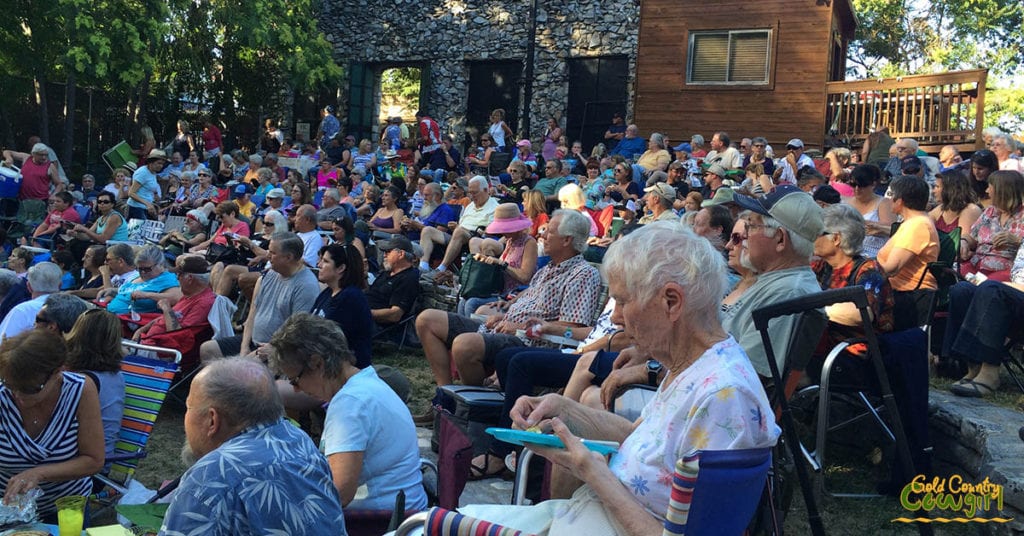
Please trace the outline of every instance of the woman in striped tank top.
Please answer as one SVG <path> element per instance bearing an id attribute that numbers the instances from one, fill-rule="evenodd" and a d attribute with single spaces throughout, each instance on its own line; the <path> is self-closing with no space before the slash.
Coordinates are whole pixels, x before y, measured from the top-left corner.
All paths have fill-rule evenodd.
<path id="1" fill-rule="evenodd" d="M 62 371 L 67 352 L 62 338 L 52 336 L 45 330 L 32 330 L 7 340 L 0 346 L 0 458 L 0 486 L 4 491 L 4 503 L 38 486 L 44 493 L 37 502 L 38 510 L 44 521 L 55 519 L 55 500 L 70 495 L 87 495 L 93 490 L 90 477 L 102 468 L 104 460 L 104 440 L 96 388 L 79 375 Z"/>

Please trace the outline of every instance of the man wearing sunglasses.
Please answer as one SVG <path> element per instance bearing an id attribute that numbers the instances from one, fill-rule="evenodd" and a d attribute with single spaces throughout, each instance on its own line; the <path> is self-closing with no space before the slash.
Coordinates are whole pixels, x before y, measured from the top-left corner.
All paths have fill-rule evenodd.
<path id="1" fill-rule="evenodd" d="M 813 160 L 804 153 L 805 146 L 801 139 L 794 138 L 789 141 L 786 146 L 787 152 L 786 156 L 780 160 L 779 166 L 774 172 L 777 184 L 788 184 L 795 185 L 797 180 L 797 172 L 802 168 L 808 166 L 814 167 Z"/>
<path id="2" fill-rule="evenodd" d="M 37 315 L 43 307 L 49 295 L 59 291 L 63 273 L 59 266 L 50 262 L 42 262 L 28 269 L 27 286 L 30 293 L 31 299 L 16 306 L 5 316 L 0 326 L 0 340 L 15 336 L 34 327 Z"/>

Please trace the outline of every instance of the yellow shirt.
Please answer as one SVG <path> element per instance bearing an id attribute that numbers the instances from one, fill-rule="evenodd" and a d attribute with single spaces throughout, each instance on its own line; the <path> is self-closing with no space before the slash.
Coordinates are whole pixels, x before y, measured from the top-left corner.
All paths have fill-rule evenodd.
<path id="1" fill-rule="evenodd" d="M 910 218 L 902 222 L 897 231 L 878 252 L 877 260 L 884 264 L 895 248 L 901 248 L 914 253 L 914 257 L 908 262 L 895 274 L 890 276 L 890 286 L 895 291 L 911 291 L 917 289 L 917 283 L 926 272 L 928 263 L 937 261 L 939 252 L 938 235 L 932 220 L 926 215 L 919 215 Z M 933 289 L 937 288 L 934 278 L 928 273 L 919 287 L 923 289 Z"/>
<path id="2" fill-rule="evenodd" d="M 646 170 L 651 171 L 665 167 L 670 163 L 671 159 L 669 153 L 665 150 L 654 151 L 648 150 L 635 162 Z"/>
<path id="3" fill-rule="evenodd" d="M 251 220 L 257 208 L 255 204 L 251 200 L 247 200 L 244 204 L 238 199 L 232 200 L 237 204 L 240 214 Z"/>

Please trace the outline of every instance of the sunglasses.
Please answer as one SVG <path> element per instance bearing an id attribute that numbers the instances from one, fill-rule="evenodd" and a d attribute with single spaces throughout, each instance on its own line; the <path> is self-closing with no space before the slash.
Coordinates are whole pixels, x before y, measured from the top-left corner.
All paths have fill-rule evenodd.
<path id="1" fill-rule="evenodd" d="M 276 225 L 272 222 L 264 221 L 263 224 L 265 227 L 268 226 L 272 226 Z"/>
<path id="2" fill-rule="evenodd" d="M 96 202 L 98 204 L 113 204 L 113 201 L 102 199 L 97 199 Z"/>
<path id="3" fill-rule="evenodd" d="M 741 244 L 744 239 L 743 235 L 739 233 L 732 233 L 730 236 L 730 241 L 729 243 L 735 246 Z"/>
<path id="4" fill-rule="evenodd" d="M 136 266 L 137 269 L 140 274 L 146 274 L 150 273 L 154 270 L 155 266 L 156 265 L 152 266 L 144 267 L 140 266 Z"/>

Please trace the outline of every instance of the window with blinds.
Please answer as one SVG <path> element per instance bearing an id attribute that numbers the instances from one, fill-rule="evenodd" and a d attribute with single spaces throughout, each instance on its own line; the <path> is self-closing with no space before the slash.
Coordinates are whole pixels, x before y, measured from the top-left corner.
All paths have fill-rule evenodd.
<path id="1" fill-rule="evenodd" d="M 748 85 L 767 84 L 769 80 L 770 50 L 771 30 L 759 30 L 709 31 L 690 31 L 687 77 L 687 84 L 729 84 Z"/>

